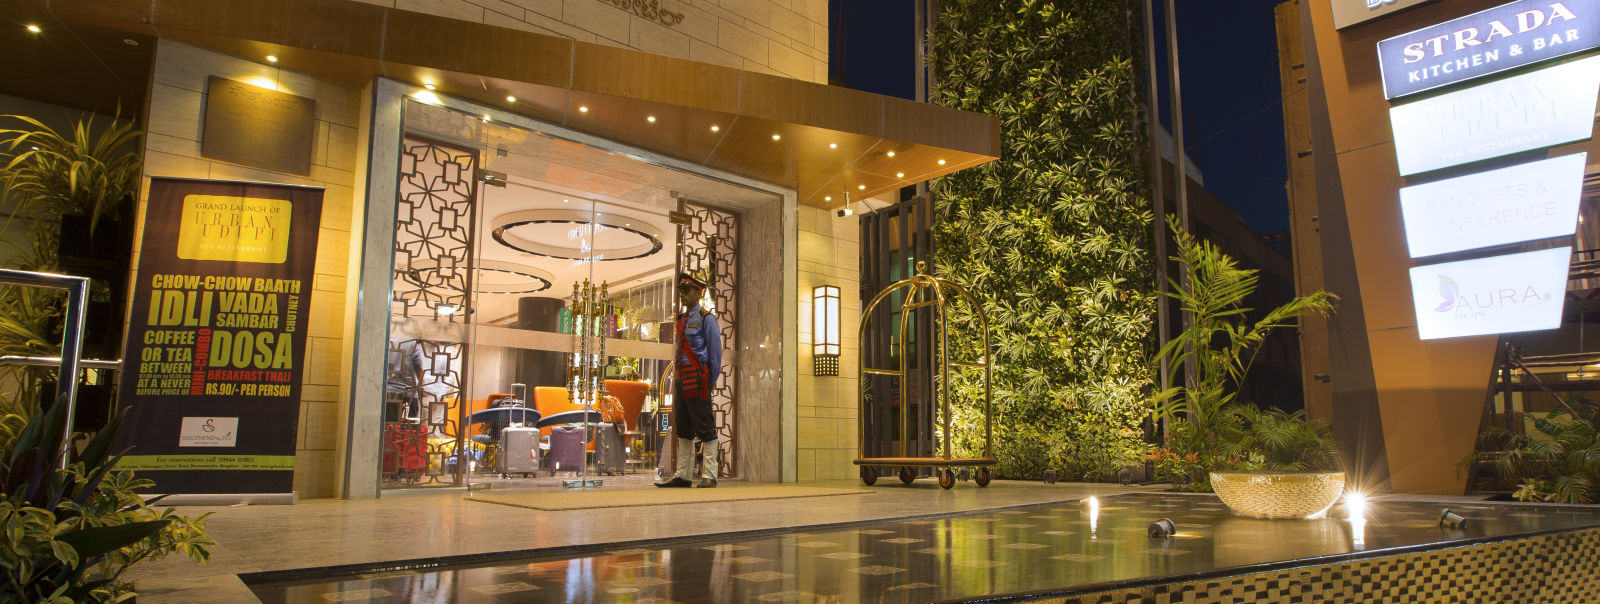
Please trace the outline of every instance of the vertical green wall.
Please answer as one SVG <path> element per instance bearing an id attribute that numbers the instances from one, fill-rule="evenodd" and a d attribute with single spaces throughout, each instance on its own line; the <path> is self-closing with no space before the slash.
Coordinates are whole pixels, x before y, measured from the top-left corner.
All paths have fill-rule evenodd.
<path id="1" fill-rule="evenodd" d="M 932 187 L 936 210 L 936 272 L 970 287 L 984 304 L 992 330 L 995 448 L 1002 477 L 1028 477 L 1053 468 L 1068 478 L 1114 476 L 1121 467 L 1142 462 L 1141 422 L 1149 413 L 1145 401 L 1155 376 L 1147 360 L 1153 350 L 1155 308 L 1150 201 L 1145 167 L 1137 3 L 1120 0 L 943 0 L 929 45 L 935 81 L 934 103 L 998 116 L 1002 125 L 1002 159 L 940 179 Z M 981 454 L 983 428 L 977 406 L 968 403 L 956 409 L 954 437 L 962 454 Z M 966 371 L 951 383 L 964 400 L 981 400 L 980 372 Z M 952 330 L 952 348 L 973 351 L 979 346 L 969 331 Z"/>

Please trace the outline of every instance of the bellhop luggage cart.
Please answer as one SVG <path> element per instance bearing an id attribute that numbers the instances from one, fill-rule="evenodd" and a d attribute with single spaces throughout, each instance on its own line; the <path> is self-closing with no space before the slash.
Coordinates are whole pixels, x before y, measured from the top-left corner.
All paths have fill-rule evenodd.
<path id="1" fill-rule="evenodd" d="M 865 341 L 868 319 L 881 302 L 897 291 L 904 291 L 899 317 L 900 333 L 897 367 L 893 369 L 869 368 L 859 354 L 858 361 L 861 389 L 859 393 L 858 417 L 862 419 L 857 460 L 862 481 L 870 487 L 878 478 L 878 468 L 898 468 L 901 481 L 908 484 L 916 479 L 915 467 L 937 469 L 940 486 L 949 490 L 955 483 L 954 467 L 976 467 L 974 479 L 981 488 L 990 482 L 988 467 L 996 464 L 992 444 L 989 333 L 986 317 L 976 299 L 967 289 L 953 282 L 927 273 L 925 261 L 915 263 L 916 275 L 896 282 L 876 295 L 863 309 L 858 341 Z M 899 422 L 898 457 L 866 457 L 868 435 L 864 418 L 868 417 L 867 375 L 880 375 L 898 378 L 898 400 L 908 403 L 907 384 L 912 376 L 908 368 L 908 339 L 913 311 L 924 308 L 934 311 L 934 329 L 937 339 L 934 348 L 935 365 L 924 364 L 927 370 L 940 372 L 932 395 L 939 405 L 942 419 L 942 457 L 912 457 L 907 452 L 910 430 L 908 404 L 902 404 Z M 949 384 L 951 369 L 983 369 L 984 457 L 958 458 L 953 456 L 951 406 Z M 959 294 L 971 307 L 981 330 L 982 351 L 976 361 L 951 361 L 948 343 L 947 291 Z M 871 399 L 872 405 L 885 404 L 882 399 Z"/>

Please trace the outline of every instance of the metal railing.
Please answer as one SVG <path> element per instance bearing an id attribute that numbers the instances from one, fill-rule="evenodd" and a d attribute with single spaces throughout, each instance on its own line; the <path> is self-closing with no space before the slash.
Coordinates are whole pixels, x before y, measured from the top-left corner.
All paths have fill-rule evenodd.
<path id="1" fill-rule="evenodd" d="M 90 365 L 80 360 L 90 281 L 84 277 L 8 269 L 0 269 L 0 283 L 63 290 L 67 291 L 67 305 L 64 318 L 61 357 L 25 357 L 9 356 L 4 358 L 16 360 L 13 364 L 59 367 L 56 402 L 65 397 L 66 416 L 61 447 L 57 454 L 64 462 L 67 451 L 72 442 L 78 381 L 76 377 L 80 367 Z M 111 363 L 120 368 L 120 362 L 97 361 L 96 364 Z"/>

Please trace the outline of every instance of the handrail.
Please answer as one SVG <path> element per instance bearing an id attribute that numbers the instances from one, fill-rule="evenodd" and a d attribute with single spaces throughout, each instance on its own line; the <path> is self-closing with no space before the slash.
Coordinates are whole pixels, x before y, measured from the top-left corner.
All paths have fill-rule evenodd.
<path id="1" fill-rule="evenodd" d="M 57 380 L 57 400 L 64 396 L 67 404 L 63 438 L 57 453 L 63 464 L 72 441 L 77 389 L 77 373 L 82 352 L 82 342 L 90 280 L 84 277 L 0 268 L 0 283 L 45 288 L 66 290 L 68 297 L 64 320 L 61 354 L 59 358 L 60 376 Z"/>

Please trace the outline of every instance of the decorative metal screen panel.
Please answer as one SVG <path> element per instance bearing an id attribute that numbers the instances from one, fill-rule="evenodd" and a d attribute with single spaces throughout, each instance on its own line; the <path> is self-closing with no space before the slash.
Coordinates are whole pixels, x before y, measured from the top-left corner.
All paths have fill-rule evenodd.
<path id="1" fill-rule="evenodd" d="M 719 473 L 721 477 L 737 477 L 737 459 L 734 448 L 737 371 L 737 326 L 738 322 L 737 267 L 738 214 L 681 200 L 679 211 L 691 215 L 689 223 L 681 227 L 681 244 L 678 248 L 677 266 L 707 278 L 712 302 L 712 310 L 719 323 L 724 353 L 722 372 L 711 398 L 718 434 L 718 443 L 721 462 Z"/>
<path id="2" fill-rule="evenodd" d="M 445 334 L 444 326 L 466 323 L 471 311 L 472 271 L 477 199 L 476 175 L 479 159 L 476 152 L 409 136 L 404 141 L 397 203 L 389 374 L 402 370 L 411 346 L 421 347 L 426 367 L 418 383 L 407 388 L 404 410 L 385 423 L 383 468 L 384 486 L 449 486 L 463 483 L 463 397 L 467 355 L 463 342 Z"/>

